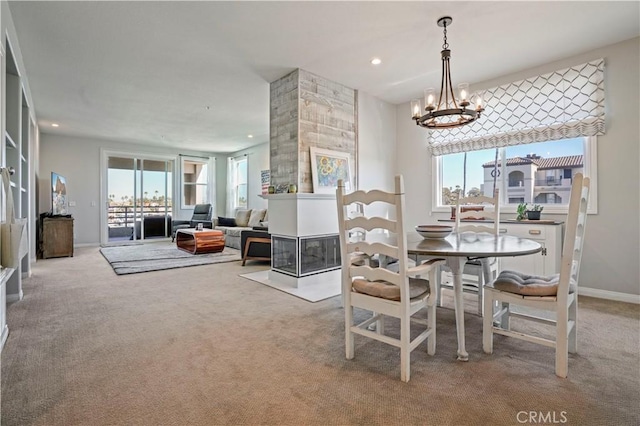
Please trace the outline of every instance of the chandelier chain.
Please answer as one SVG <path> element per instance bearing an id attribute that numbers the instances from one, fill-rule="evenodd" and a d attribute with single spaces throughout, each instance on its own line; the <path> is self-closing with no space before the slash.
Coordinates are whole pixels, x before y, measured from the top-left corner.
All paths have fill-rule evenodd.
<path id="1" fill-rule="evenodd" d="M 442 45 L 443 50 L 447 50 L 449 47 L 449 45 L 447 41 L 447 36 L 446 21 L 443 25 L 444 29 L 443 31 L 444 35 L 443 42 L 443 47 Z"/>

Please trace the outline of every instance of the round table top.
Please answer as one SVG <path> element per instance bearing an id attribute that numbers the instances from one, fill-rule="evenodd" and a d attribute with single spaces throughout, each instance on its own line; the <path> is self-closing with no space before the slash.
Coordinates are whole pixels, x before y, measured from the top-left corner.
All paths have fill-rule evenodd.
<path id="1" fill-rule="evenodd" d="M 459 234 L 453 233 L 443 239 L 425 239 L 415 232 L 409 232 L 407 236 L 407 253 L 431 256 L 455 256 L 478 257 L 495 257 L 529 255 L 542 251 L 542 245 L 536 241 L 507 235 L 501 235 L 497 236 L 486 233 L 463 232 Z"/>

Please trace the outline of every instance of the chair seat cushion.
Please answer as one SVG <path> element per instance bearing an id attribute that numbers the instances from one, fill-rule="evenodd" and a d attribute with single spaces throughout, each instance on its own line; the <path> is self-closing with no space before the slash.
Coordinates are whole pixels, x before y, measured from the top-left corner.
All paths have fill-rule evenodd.
<path id="1" fill-rule="evenodd" d="M 498 290 L 525 296 L 557 296 L 560 274 L 556 274 L 548 276 L 540 276 L 524 274 L 516 271 L 503 270 L 496 279 L 490 286 Z M 569 293 L 574 293 L 576 290 L 576 283 L 572 280 L 569 285 Z"/>
<path id="2" fill-rule="evenodd" d="M 353 279 L 352 287 L 356 292 L 366 294 L 371 296 L 383 298 L 389 300 L 400 301 L 400 288 L 394 284 L 384 281 L 370 281 L 363 279 Z M 409 291 L 411 299 L 419 297 L 429 293 L 429 283 L 427 280 L 414 278 L 409 278 Z"/>

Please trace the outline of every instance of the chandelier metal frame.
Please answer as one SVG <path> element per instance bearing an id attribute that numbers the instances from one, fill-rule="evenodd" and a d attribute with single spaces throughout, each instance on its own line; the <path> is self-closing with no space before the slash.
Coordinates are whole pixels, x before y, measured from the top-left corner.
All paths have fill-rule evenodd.
<path id="1" fill-rule="evenodd" d="M 478 119 L 483 111 L 482 100 L 480 95 L 475 95 L 480 97 L 475 109 L 469 108 L 470 103 L 467 97 L 462 97 L 458 102 L 454 94 L 451 78 L 450 63 L 451 52 L 447 40 L 447 27 L 451 25 L 452 21 L 452 17 L 446 16 L 438 19 L 437 26 L 444 28 L 443 32 L 444 36 L 441 54 L 442 62 L 442 74 L 439 98 L 437 105 L 434 105 L 425 98 L 425 114 L 420 115 L 420 100 L 412 101 L 413 118 L 418 126 L 433 129 L 441 129 L 459 127 L 470 123 Z M 449 120 L 441 120 L 444 118 L 449 118 Z"/>

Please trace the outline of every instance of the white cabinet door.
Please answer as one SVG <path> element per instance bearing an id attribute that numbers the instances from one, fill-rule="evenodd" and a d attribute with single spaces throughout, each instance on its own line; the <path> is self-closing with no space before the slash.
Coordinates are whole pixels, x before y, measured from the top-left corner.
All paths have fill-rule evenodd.
<path id="1" fill-rule="evenodd" d="M 509 269 L 516 270 L 534 275 L 551 275 L 559 272 L 563 224 L 503 223 L 499 226 L 504 234 L 533 240 L 541 244 L 543 248 L 542 252 L 532 255 L 502 258 L 501 261 L 501 270 Z"/>
<path id="2" fill-rule="evenodd" d="M 546 257 L 540 252 L 535 254 L 522 256 L 510 257 L 504 257 L 500 258 L 500 270 L 513 270 L 532 275 L 546 275 L 545 270 L 545 263 Z M 545 248 L 545 242 L 537 240 L 543 247 L 543 251 Z"/>

